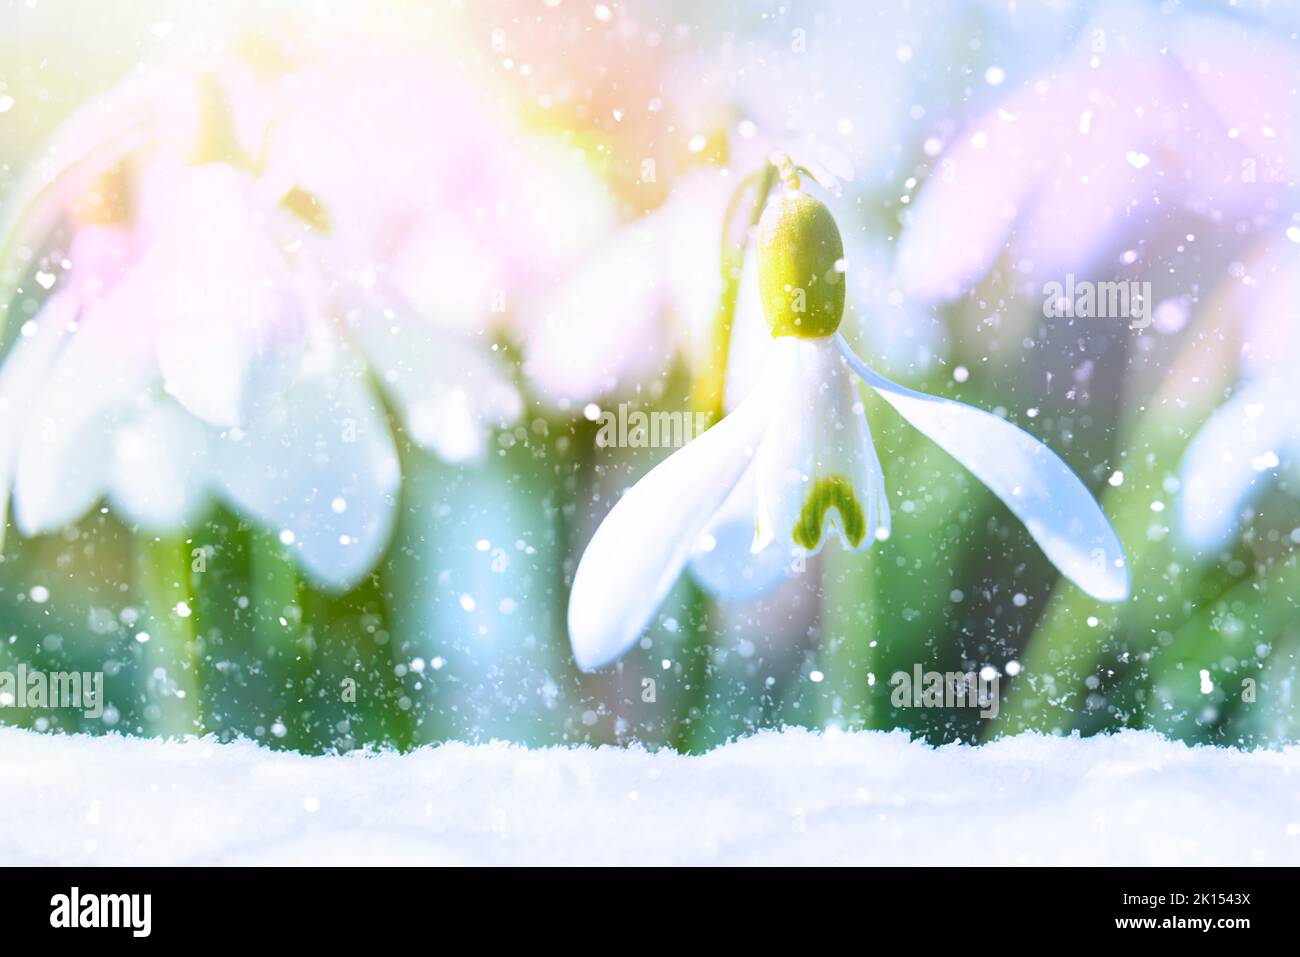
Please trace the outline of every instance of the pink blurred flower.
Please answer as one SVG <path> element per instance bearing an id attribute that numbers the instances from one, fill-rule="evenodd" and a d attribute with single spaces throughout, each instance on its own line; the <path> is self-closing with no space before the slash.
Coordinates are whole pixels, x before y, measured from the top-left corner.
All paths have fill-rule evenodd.
<path id="1" fill-rule="evenodd" d="M 1149 10 L 1108 4 L 1082 35 L 1078 48 L 1050 72 L 1021 86 L 974 122 L 945 150 L 913 209 L 900 241 L 899 272 L 906 291 L 928 299 L 953 298 L 973 285 L 1007 249 L 1016 272 L 1036 279 L 1086 269 L 1123 236 L 1150 237 L 1168 218 L 1186 214 L 1218 223 L 1265 212 L 1297 174 L 1296 56 L 1286 46 L 1243 22 L 1220 17 L 1159 14 Z"/>

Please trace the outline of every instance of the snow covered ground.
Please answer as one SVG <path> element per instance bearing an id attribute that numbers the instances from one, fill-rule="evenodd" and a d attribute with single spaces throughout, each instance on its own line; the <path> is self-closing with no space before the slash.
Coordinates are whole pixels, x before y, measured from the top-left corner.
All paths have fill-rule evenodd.
<path id="1" fill-rule="evenodd" d="M 1186 746 L 1138 731 L 1082 740 L 1026 735 L 980 747 L 926 747 L 899 733 L 819 735 L 800 730 L 764 733 L 698 757 L 609 748 L 529 750 L 512 746 L 447 744 L 406 755 L 311 757 L 267 751 L 251 743 L 163 742 L 115 737 L 51 736 L 0 728 L 0 864 L 634 863 L 639 864 L 868 863 L 984 865 L 1026 863 L 1119 864 L 1300 864 L 1300 748 L 1250 753 Z"/>

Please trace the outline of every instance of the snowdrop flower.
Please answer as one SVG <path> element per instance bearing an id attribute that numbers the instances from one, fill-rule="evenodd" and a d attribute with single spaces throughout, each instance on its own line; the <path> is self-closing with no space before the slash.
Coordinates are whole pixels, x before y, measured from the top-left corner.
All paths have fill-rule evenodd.
<path id="1" fill-rule="evenodd" d="M 1180 468 L 1179 520 L 1185 540 L 1196 549 L 1216 550 L 1224 547 L 1243 518 L 1244 506 L 1278 476 L 1278 470 L 1300 462 L 1300 403 L 1292 380 L 1300 360 L 1300 324 L 1296 320 L 1296 303 L 1300 301 L 1300 259 L 1296 251 L 1300 228 L 1292 226 L 1287 237 L 1269 244 L 1240 282 L 1237 305 L 1244 310 L 1239 383 L 1233 395 L 1218 409 L 1192 439 Z"/>
<path id="2" fill-rule="evenodd" d="M 839 192 L 841 178 L 851 178 L 854 170 L 841 154 L 810 144 L 793 144 L 753 131 L 750 138 L 727 142 L 733 160 L 727 167 L 695 169 L 682 176 L 663 205 L 611 231 L 585 261 L 566 274 L 526 308 L 522 329 L 527 354 L 523 371 L 544 396 L 574 405 L 632 390 L 655 378 L 679 356 L 696 372 L 713 357 L 719 303 L 726 281 L 719 266 L 720 242 L 748 244 L 756 186 L 742 173 L 774 155 L 795 155 L 821 186 Z M 768 340 L 750 273 L 741 282 L 731 332 L 726 395 L 749 390 L 760 364 L 750 360 Z M 607 321 L 610 314 L 621 316 L 617 324 Z M 752 270 L 752 256 L 746 256 L 746 270 Z M 729 233 L 720 236 L 720 222 Z"/>
<path id="3" fill-rule="evenodd" d="M 1094 499 L 1068 467 L 1041 442 L 1000 418 L 968 406 L 898 386 L 869 368 L 838 334 L 846 288 L 841 236 L 827 206 L 799 189 L 798 176 L 786 169 L 787 190 L 764 211 L 759 230 L 758 263 L 762 306 L 772 336 L 760 385 L 716 426 L 669 457 L 635 485 L 617 503 L 594 534 L 575 572 L 567 620 L 575 659 L 585 671 L 613 663 L 634 644 L 693 554 L 735 548 L 735 536 L 724 543 L 709 531 L 726 512 L 749 511 L 747 552 L 766 562 L 816 554 L 833 534 L 848 550 L 865 551 L 890 531 L 890 513 L 883 472 L 853 379 L 856 374 L 916 427 L 964 464 L 1008 505 L 1062 572 L 1099 600 L 1120 601 L 1128 594 L 1128 571 L 1119 540 Z"/>
<path id="4" fill-rule="evenodd" d="M 128 115 L 144 127 L 91 189 L 77 171 L 87 153 L 70 151 L 52 182 L 24 198 L 33 207 L 52 202 L 73 225 L 70 246 L 37 281 L 53 291 L 38 314 L 27 322 L 0 370 L 0 506 L 12 488 L 14 523 L 24 536 L 40 535 L 74 521 L 104 497 L 127 523 L 156 534 L 186 528 L 215 497 L 279 535 L 315 584 L 346 589 L 370 571 L 388 543 L 401 478 L 396 448 L 375 378 L 394 401 L 415 441 L 458 463 L 481 455 L 487 417 L 518 412 L 518 398 L 478 350 L 427 323 L 381 280 L 349 274 L 347 248 L 332 241 L 327 207 L 299 185 L 258 175 L 257 157 L 269 118 L 262 108 L 266 92 L 244 71 L 224 65 L 219 74 L 166 75 L 136 91 Z M 39 229 L 27 239 L 41 251 L 54 241 Z M 51 218 L 27 217 L 48 228 Z"/>
<path id="5" fill-rule="evenodd" d="M 43 309 L 23 326 L 3 368 L 0 401 L 9 410 L 0 442 L 5 467 L 0 484 L 14 486 L 14 517 L 25 536 L 49 531 L 76 519 L 105 493 L 133 520 L 152 529 L 171 528 L 191 518 L 202 498 L 194 462 L 205 443 L 199 423 L 229 429 L 252 417 L 262 398 L 286 386 L 302 354 L 305 319 L 280 251 L 256 220 L 263 212 L 248 181 L 228 160 L 243 150 L 220 90 L 203 80 L 187 87 L 141 91 L 154 105 L 152 150 L 120 157 L 88 185 L 56 179 L 55 186 L 73 230 L 67 253 L 34 279 L 52 292 Z M 184 138 L 183 159 L 170 152 Z"/>

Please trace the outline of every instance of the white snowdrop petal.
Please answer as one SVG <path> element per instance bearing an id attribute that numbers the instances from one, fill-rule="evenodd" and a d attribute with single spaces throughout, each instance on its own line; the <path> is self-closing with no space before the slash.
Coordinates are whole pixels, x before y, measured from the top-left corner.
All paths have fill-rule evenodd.
<path id="1" fill-rule="evenodd" d="M 356 340 L 388 394 L 392 396 L 414 442 L 433 451 L 444 461 L 455 464 L 480 461 L 486 452 L 489 430 L 513 423 L 522 412 L 522 401 L 503 367 L 475 343 L 416 315 L 393 290 L 363 289 L 356 281 L 344 280 L 340 297 Z"/>
<path id="2" fill-rule="evenodd" d="M 156 387 L 157 369 L 147 328 L 150 288 L 136 275 L 131 273 L 81 314 L 78 332 L 68 337 L 32 405 L 18 452 L 14 490 L 14 515 L 19 531 L 28 536 L 56 529 L 76 520 L 106 492 L 112 455 L 111 438 L 114 427 L 130 413 L 135 403 L 148 398 Z"/>
<path id="3" fill-rule="evenodd" d="M 210 444 L 218 479 L 228 500 L 268 528 L 282 530 L 310 579 L 327 588 L 345 591 L 371 570 L 385 549 L 391 531 L 400 476 L 398 459 L 388 424 L 366 384 L 361 365 L 340 355 L 326 368 L 304 375 L 242 433 L 227 433 Z M 347 510 L 338 513 L 332 505 L 337 497 L 346 500 Z"/>
<path id="4" fill-rule="evenodd" d="M 202 424 L 172 400 L 164 397 L 115 430 L 112 440 L 112 455 L 108 491 L 110 500 L 125 520 L 151 532 L 160 533 L 184 527 L 193 520 L 204 503 L 208 470 L 205 432 Z"/>
<path id="5" fill-rule="evenodd" d="M 757 520 L 753 548 L 756 553 L 769 547 L 816 554 L 832 530 L 846 548 L 857 551 L 871 548 L 881 517 L 883 478 L 859 396 L 834 343 L 828 338 L 809 340 L 779 336 L 771 345 L 775 360 L 764 388 L 774 393 L 774 413 L 756 458 Z"/>
<path id="6" fill-rule="evenodd" d="M 304 348 L 305 319 L 284 258 L 269 238 L 264 224 L 256 222 L 248 189 L 234 169 L 220 164 L 210 164 L 171 175 L 158 172 L 157 195 L 142 203 L 155 235 L 136 271 L 150 276 L 155 292 L 151 306 L 159 362 L 166 389 L 197 417 L 216 426 L 240 426 L 294 377 Z"/>
<path id="7" fill-rule="evenodd" d="M 1063 573 L 1092 596 L 1103 601 L 1121 601 L 1129 594 L 1129 578 L 1125 556 L 1115 531 L 1094 498 L 1064 462 L 1044 444 L 1017 427 L 989 413 L 955 401 L 921 393 L 893 383 L 869 369 L 840 336 L 835 337 L 847 363 L 912 425 L 943 448 L 992 490 L 1024 524 L 1046 554 Z"/>
<path id="8" fill-rule="evenodd" d="M 768 397 L 759 391 L 718 424 L 670 456 L 627 491 L 606 516 L 589 543 L 576 570 L 568 610 L 568 626 L 575 659 L 582 670 L 591 671 L 612 663 L 633 645 L 676 580 L 698 538 L 748 466 L 768 418 Z"/>
<path id="9" fill-rule="evenodd" d="M 1014 213 L 1029 201 L 1047 168 L 1035 159 L 1039 153 L 1025 145 L 1069 105 L 1044 100 L 1027 90 L 1008 96 L 1002 108 L 1021 115 L 1019 122 L 1008 124 L 991 114 L 979 118 L 972 127 L 991 130 L 982 149 L 972 144 L 969 136 L 962 138 L 938 160 L 936 171 L 926 182 L 913 205 L 912 215 L 898 242 L 898 276 L 906 292 L 928 300 L 953 298 L 987 269 L 1001 252 L 1014 225 Z"/>
<path id="10" fill-rule="evenodd" d="M 1277 379 L 1266 379 L 1246 385 L 1216 411 L 1191 442 L 1180 467 L 1179 521 L 1183 536 L 1196 548 L 1213 549 L 1224 546 L 1237 525 L 1244 504 L 1269 480 L 1267 464 L 1286 450 L 1300 449 L 1300 400 Z"/>
<path id="11" fill-rule="evenodd" d="M 539 300 L 523 317 L 528 358 L 524 371 L 542 393 L 552 398 L 583 402 L 615 390 L 621 382 L 638 381 L 656 370 L 667 347 L 661 320 L 666 295 L 662 212 L 645 217 L 619 230 L 583 264 Z"/>
<path id="12" fill-rule="evenodd" d="M 495 250 L 476 234 L 476 223 L 449 209 L 425 210 L 419 228 L 408 235 L 387 255 L 385 273 L 398 285 L 421 318 L 435 320 L 440 328 L 463 335 L 475 334 L 487 325 L 492 310 L 503 311 L 509 303 L 503 298 L 512 278 L 503 274 Z"/>
<path id="13" fill-rule="evenodd" d="M 752 551 L 757 504 L 754 474 L 752 464 L 698 538 L 690 558 L 690 572 L 697 582 L 714 596 L 735 600 L 742 600 L 757 597 L 788 577 L 795 566 L 794 549 L 766 548 L 756 554 Z"/>
<path id="14" fill-rule="evenodd" d="M 68 325 L 75 317 L 77 306 L 76 298 L 69 294 L 56 294 L 47 303 L 35 322 L 31 335 L 18 335 L 0 367 L 0 549 L 3 548 L 9 501 L 20 443 L 30 420 L 30 411 L 48 376 L 68 331 Z"/>

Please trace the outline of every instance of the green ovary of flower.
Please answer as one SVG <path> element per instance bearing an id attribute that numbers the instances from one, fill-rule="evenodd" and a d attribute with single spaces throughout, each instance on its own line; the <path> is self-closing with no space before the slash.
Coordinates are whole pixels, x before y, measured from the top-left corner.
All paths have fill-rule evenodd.
<path id="1" fill-rule="evenodd" d="M 817 480 L 810 495 L 806 498 L 793 532 L 794 542 L 807 550 L 814 550 L 820 541 L 826 512 L 833 507 L 837 510 L 843 524 L 845 536 L 850 545 L 855 548 L 860 545 L 865 535 L 866 525 L 863 511 L 856 497 L 851 483 L 843 476 L 831 476 Z"/>
<path id="2" fill-rule="evenodd" d="M 818 338 L 833 334 L 840 324 L 845 302 L 844 254 L 841 236 L 830 210 L 817 199 L 797 190 L 790 190 L 769 204 L 760 221 L 758 243 L 758 268 L 762 306 L 772 335 Z"/>

